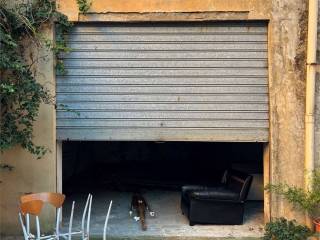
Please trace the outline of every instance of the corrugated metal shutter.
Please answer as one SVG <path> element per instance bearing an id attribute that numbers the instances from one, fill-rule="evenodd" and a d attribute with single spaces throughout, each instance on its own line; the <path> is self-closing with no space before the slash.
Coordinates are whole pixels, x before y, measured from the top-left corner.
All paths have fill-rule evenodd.
<path id="1" fill-rule="evenodd" d="M 267 28 L 265 24 L 249 22 L 224 22 L 222 23 L 181 23 L 83 24 L 75 25 L 69 36 L 69 44 L 73 51 L 63 57 L 67 72 L 66 76 L 57 76 L 57 103 L 65 105 L 77 112 L 57 110 L 57 137 L 61 140 L 149 140 L 172 141 L 268 141 L 268 84 L 267 61 Z"/>

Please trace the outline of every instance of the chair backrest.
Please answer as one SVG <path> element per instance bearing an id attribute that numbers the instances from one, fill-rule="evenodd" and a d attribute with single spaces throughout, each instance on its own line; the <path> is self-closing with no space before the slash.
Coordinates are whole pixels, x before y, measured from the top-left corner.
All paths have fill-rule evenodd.
<path id="1" fill-rule="evenodd" d="M 20 210 L 23 215 L 29 214 L 37 216 L 41 213 L 44 202 L 40 200 L 29 200 L 31 201 L 24 202 L 20 204 Z"/>
<path id="2" fill-rule="evenodd" d="M 252 176 L 248 174 L 239 171 L 233 170 L 229 170 L 227 176 L 227 180 L 226 184 L 229 189 L 238 193 L 239 193 L 239 200 L 243 201 L 246 199 L 249 192 L 252 181 Z"/>
<path id="3" fill-rule="evenodd" d="M 59 208 L 63 205 L 65 198 L 65 194 L 47 192 L 43 192 L 41 193 L 37 193 L 27 194 L 20 197 L 20 202 L 23 203 L 35 200 L 40 200 L 45 203 L 48 203 L 52 205 L 57 208 Z"/>

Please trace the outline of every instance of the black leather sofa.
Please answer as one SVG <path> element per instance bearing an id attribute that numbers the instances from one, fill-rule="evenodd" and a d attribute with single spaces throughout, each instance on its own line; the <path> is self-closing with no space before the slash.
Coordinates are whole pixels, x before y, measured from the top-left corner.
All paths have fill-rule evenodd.
<path id="1" fill-rule="evenodd" d="M 247 197 L 252 181 L 252 176 L 245 173 L 234 170 L 227 170 L 224 175 L 220 184 L 216 184 L 213 186 L 193 185 L 183 186 L 181 196 L 181 207 L 182 213 L 188 217 L 190 226 L 194 225 L 198 223 L 205 224 L 238 225 L 243 223 L 244 203 Z"/>

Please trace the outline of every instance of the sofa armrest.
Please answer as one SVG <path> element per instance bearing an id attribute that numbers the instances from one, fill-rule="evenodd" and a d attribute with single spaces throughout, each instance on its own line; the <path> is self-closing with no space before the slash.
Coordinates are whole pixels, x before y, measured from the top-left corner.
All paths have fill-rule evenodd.
<path id="1" fill-rule="evenodd" d="M 205 190 L 201 190 L 191 191 L 187 193 L 187 194 L 190 199 L 205 200 L 222 200 L 235 201 L 239 201 L 239 193 L 232 191 L 228 189 L 220 188 L 208 188 Z"/>
<path id="2" fill-rule="evenodd" d="M 194 191 L 205 191 L 211 188 L 221 188 L 225 186 L 226 185 L 224 185 L 220 183 L 218 184 L 213 185 L 215 186 L 209 186 L 211 187 L 204 185 L 188 185 L 182 186 L 181 193 L 183 198 L 187 199 L 188 197 L 188 193 Z"/>

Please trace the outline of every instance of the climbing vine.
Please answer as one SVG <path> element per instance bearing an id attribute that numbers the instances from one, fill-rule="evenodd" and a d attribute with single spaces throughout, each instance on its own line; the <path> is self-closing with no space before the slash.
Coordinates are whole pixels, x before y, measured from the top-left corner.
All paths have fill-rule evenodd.
<path id="1" fill-rule="evenodd" d="M 9 7 L 5 0 L 0 0 L 0 151 L 4 151 L 17 145 L 21 146 L 40 159 L 48 150 L 45 146 L 38 146 L 33 141 L 33 125 L 39 113 L 39 108 L 41 103 L 54 104 L 55 100 L 48 90 L 45 86 L 36 81 L 36 65 L 40 60 L 45 60 L 47 56 L 25 56 L 27 48 L 33 48 L 32 51 L 42 48 L 46 48 L 52 51 L 57 56 L 62 52 L 69 52 L 65 37 L 71 26 L 66 16 L 58 12 L 54 0 L 32 0 Z M 56 33 L 56 37 L 55 41 L 47 39 L 41 32 L 42 27 L 47 24 L 55 24 Z M 56 71 L 64 73 L 63 62 L 56 60 Z"/>
<path id="2" fill-rule="evenodd" d="M 85 14 L 87 13 L 90 8 L 92 4 L 92 2 L 90 2 L 87 0 L 77 0 L 78 8 L 80 13 Z"/>

